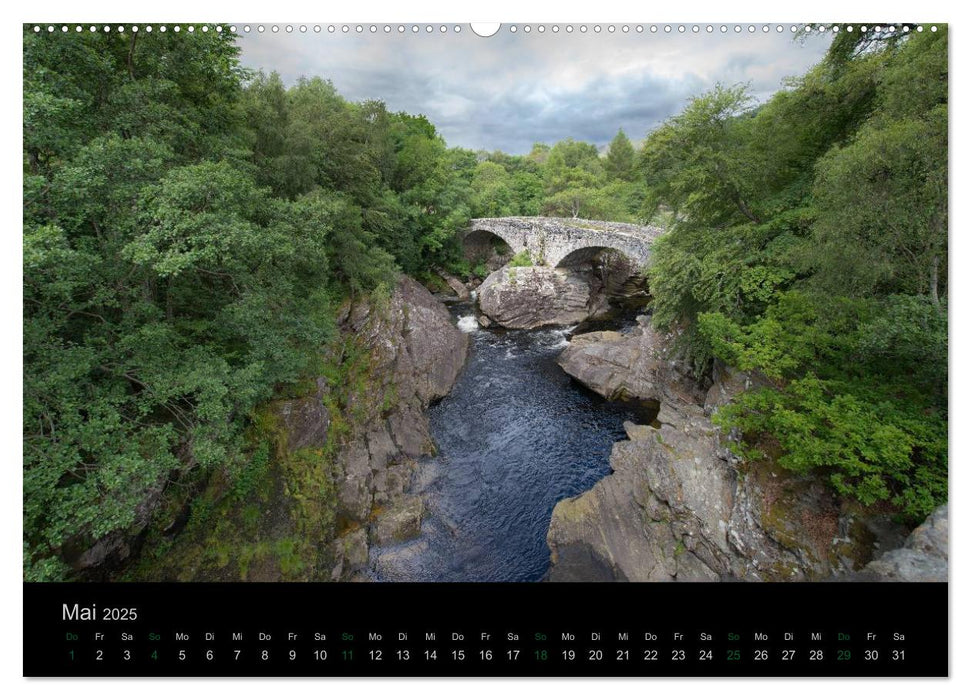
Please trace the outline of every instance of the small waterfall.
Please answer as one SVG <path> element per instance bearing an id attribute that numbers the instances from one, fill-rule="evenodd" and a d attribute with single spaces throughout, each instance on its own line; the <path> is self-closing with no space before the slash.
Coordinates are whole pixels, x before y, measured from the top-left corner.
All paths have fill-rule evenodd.
<path id="1" fill-rule="evenodd" d="M 468 333 L 472 333 L 479 329 L 479 324 L 474 315 L 466 315 L 458 317 L 457 326 L 462 332 Z"/>
<path id="2" fill-rule="evenodd" d="M 572 326 L 544 329 L 537 334 L 539 342 L 545 347 L 551 349 L 562 349 L 569 345 L 569 338 L 576 326 Z"/>
<path id="3" fill-rule="evenodd" d="M 559 349 L 567 347 L 569 344 L 567 337 L 571 329 L 562 328 L 564 329 L 558 329 L 551 331 L 551 342 L 547 347 L 554 349 Z"/>

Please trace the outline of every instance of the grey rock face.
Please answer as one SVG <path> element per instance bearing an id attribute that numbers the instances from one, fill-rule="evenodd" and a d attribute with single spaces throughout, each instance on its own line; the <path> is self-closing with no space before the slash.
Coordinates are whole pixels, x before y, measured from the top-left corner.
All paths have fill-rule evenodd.
<path id="1" fill-rule="evenodd" d="M 317 394 L 308 397 L 278 402 L 274 407 L 274 411 L 288 437 L 287 447 L 290 452 L 311 447 L 322 447 L 326 444 L 330 418 L 326 408 L 321 400 L 326 389 L 325 381 L 320 377 L 317 381 Z"/>
<path id="2" fill-rule="evenodd" d="M 507 328 L 520 329 L 529 329 L 547 325 L 571 325 L 607 310 L 606 299 L 600 285 L 592 283 L 588 272 L 542 267 L 505 267 L 492 273 L 477 290 L 480 309 L 491 321 Z"/>
<path id="3" fill-rule="evenodd" d="M 719 408 L 729 403 L 739 394 L 744 391 L 771 386 L 771 381 L 763 375 L 751 372 L 743 372 L 727 366 L 720 362 L 716 361 L 713 371 L 713 383 L 705 397 L 704 403 L 705 413 L 709 416 Z"/>
<path id="4" fill-rule="evenodd" d="M 456 328 L 447 309 L 422 286 L 410 278 L 402 277 L 384 308 L 363 305 L 350 309 L 345 320 L 345 330 L 363 340 L 372 357 L 371 376 L 373 381 L 366 395 L 352 397 L 367 414 L 339 455 L 343 478 L 338 487 L 338 506 L 340 518 L 357 526 L 354 532 L 363 532 L 365 551 L 364 556 L 340 557 L 333 575 L 341 580 L 361 580 L 367 561 L 367 543 L 388 543 L 417 536 L 424 507 L 419 497 L 405 493 L 410 483 L 415 458 L 433 453 L 435 448 L 424 411 L 430 403 L 449 392 L 464 364 L 468 347 L 468 337 Z"/>
<path id="5" fill-rule="evenodd" d="M 564 370 L 589 388 L 607 398 L 616 399 L 628 397 L 658 400 L 666 399 L 668 404 L 698 403 L 704 400 L 704 390 L 688 377 L 687 369 L 675 358 L 669 357 L 667 349 L 671 340 L 652 327 L 648 318 L 640 316 L 638 327 L 628 334 L 622 334 L 612 331 L 603 331 L 574 336 L 569 346 L 563 350 L 557 361 Z"/>
<path id="6" fill-rule="evenodd" d="M 372 542 L 382 545 L 403 541 L 417 537 L 420 532 L 422 518 L 424 514 L 424 505 L 420 496 L 412 494 L 407 494 L 396 500 L 391 508 L 378 519 L 372 530 Z"/>
<path id="7" fill-rule="evenodd" d="M 946 582 L 948 578 L 948 549 L 949 545 L 948 504 L 940 506 L 919 526 L 908 537 L 903 547 L 889 551 L 866 566 L 862 578 L 891 581 L 922 582 Z"/>
<path id="8" fill-rule="evenodd" d="M 877 520 L 860 517 L 840 503 L 819 480 L 778 473 L 760 465 L 741 465 L 728 448 L 729 439 L 712 424 L 710 415 L 744 389 L 766 383 L 765 379 L 721 368 L 708 391 L 692 380 L 681 362 L 670 353 L 672 338 L 659 333 L 640 318 L 640 327 L 627 334 L 601 332 L 575 336 L 558 360 L 566 372 L 605 397 L 659 400 L 659 414 L 653 426 L 624 425 L 630 440 L 615 443 L 610 460 L 612 472 L 584 494 L 556 504 L 547 537 L 551 553 L 550 580 L 629 580 L 633 581 L 710 580 L 816 580 L 845 575 L 863 567 L 877 551 L 900 534 Z"/>
<path id="9" fill-rule="evenodd" d="M 633 333 L 599 332 L 575 336 L 557 360 L 566 372 L 606 398 L 636 398 L 660 401 L 661 407 L 655 427 L 625 423 L 629 440 L 615 443 L 611 456 L 612 473 L 579 497 L 559 502 L 555 508 L 547 538 L 552 554 L 551 580 L 712 581 L 730 575 L 732 550 L 727 537 L 737 483 L 737 473 L 719 455 L 719 433 L 705 416 L 701 404 L 706 393 L 682 371 L 678 361 L 667 356 L 667 340 L 642 317 Z M 573 552 L 583 552 L 583 557 L 574 560 Z"/>
<path id="10" fill-rule="evenodd" d="M 734 476 L 727 466 L 703 450 L 672 461 L 668 453 L 689 447 L 680 437 L 681 430 L 664 425 L 661 430 L 643 426 L 631 430 L 632 440 L 615 443 L 611 456 L 612 473 L 582 495 L 556 504 L 547 538 L 552 554 L 551 580 L 716 581 L 727 568 L 727 544 L 724 534 L 731 511 Z"/>
<path id="11" fill-rule="evenodd" d="M 361 570 L 367 565 L 368 557 L 368 546 L 366 529 L 358 528 L 334 540 L 334 557 L 335 565 L 331 575 L 334 580 L 345 580 Z"/>
<path id="12" fill-rule="evenodd" d="M 376 373 L 386 371 L 399 387 L 399 398 L 410 398 L 408 390 L 424 404 L 447 394 L 464 364 L 469 339 L 456 328 L 446 307 L 432 296 L 428 290 L 411 278 L 402 277 L 391 296 L 387 309 L 377 311 L 369 306 L 358 306 L 351 312 L 349 322 L 351 329 L 363 337 L 367 346 L 375 352 Z"/>
<path id="13" fill-rule="evenodd" d="M 371 464 L 366 442 L 362 440 L 353 440 L 341 453 L 344 479 L 339 485 L 338 502 L 342 516 L 352 521 L 359 522 L 365 521 L 370 513 L 373 502 L 372 483 L 372 475 L 376 465 Z"/>

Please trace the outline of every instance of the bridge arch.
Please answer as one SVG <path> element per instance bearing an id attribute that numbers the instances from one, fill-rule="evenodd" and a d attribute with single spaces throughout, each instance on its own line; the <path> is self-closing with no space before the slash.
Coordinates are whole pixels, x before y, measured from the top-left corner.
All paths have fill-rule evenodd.
<path id="1" fill-rule="evenodd" d="M 480 260 L 490 257 L 498 242 L 503 247 L 508 247 L 513 253 L 518 252 L 524 248 L 524 243 L 521 239 L 517 247 L 516 237 L 501 229 L 497 231 L 481 227 L 467 232 L 463 239 L 463 247 L 466 257 L 472 260 Z"/>
<path id="2" fill-rule="evenodd" d="M 629 261 L 632 267 L 637 267 L 637 261 L 632 258 L 629 252 L 621 248 L 608 245 L 593 245 L 576 248 L 568 252 L 558 261 L 551 261 L 551 266 L 567 268 L 575 267 L 591 261 L 606 254 L 619 254 Z"/>
<path id="3" fill-rule="evenodd" d="M 538 264 L 554 267 L 578 264 L 600 250 L 616 250 L 634 262 L 637 267 L 643 267 L 649 261 L 651 244 L 662 231 L 656 227 L 616 222 L 593 221 L 544 217 L 503 217 L 473 219 L 463 235 L 463 241 L 466 246 L 493 234 L 507 243 L 515 254 L 527 249 Z"/>

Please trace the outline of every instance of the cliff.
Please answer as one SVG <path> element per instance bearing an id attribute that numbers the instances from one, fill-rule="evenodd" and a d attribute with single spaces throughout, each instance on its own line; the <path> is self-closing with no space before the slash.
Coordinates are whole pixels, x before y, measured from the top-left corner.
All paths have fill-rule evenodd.
<path id="1" fill-rule="evenodd" d="M 418 534 L 424 509 L 420 497 L 405 493 L 416 459 L 435 450 L 424 411 L 430 403 L 447 394 L 465 363 L 468 338 L 456 328 L 446 307 L 415 281 L 403 276 L 391 292 L 347 305 L 338 313 L 339 336 L 319 360 L 319 375 L 286 398 L 271 401 L 254 415 L 247 441 L 251 452 L 241 471 L 216 472 L 195 487 L 187 486 L 156 512 L 136 558 L 120 576 L 134 580 L 249 581 L 365 579 L 370 545 L 409 538 Z"/>

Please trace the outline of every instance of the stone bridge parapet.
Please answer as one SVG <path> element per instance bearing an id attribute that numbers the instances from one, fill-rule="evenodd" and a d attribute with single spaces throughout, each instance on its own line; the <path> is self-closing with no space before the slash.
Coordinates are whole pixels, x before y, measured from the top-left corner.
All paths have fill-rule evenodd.
<path id="1" fill-rule="evenodd" d="M 640 267 L 646 266 L 649 261 L 652 242 L 664 232 L 659 228 L 626 223 L 542 217 L 473 218 L 463 235 L 463 240 L 467 241 L 474 236 L 482 236 L 483 232 L 497 236 L 506 242 L 516 254 L 527 249 L 534 261 L 552 267 L 568 267 L 585 261 L 598 252 L 608 249 L 619 251 Z"/>

